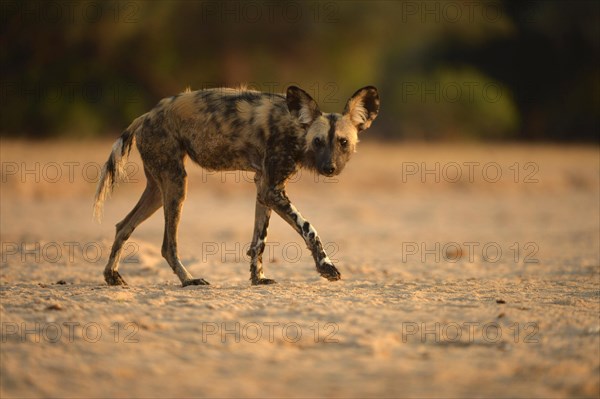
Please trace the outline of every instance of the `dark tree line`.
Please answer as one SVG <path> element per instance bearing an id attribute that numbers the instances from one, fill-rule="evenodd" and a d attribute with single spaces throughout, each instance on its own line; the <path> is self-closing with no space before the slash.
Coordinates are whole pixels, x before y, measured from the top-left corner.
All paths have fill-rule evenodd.
<path id="1" fill-rule="evenodd" d="M 599 54 L 600 40 L 600 3 L 593 1 L 440 2 L 436 1 L 361 2 L 301 1 L 276 2 L 266 1 L 173 1 L 166 2 L 96 1 L 2 1 L 0 32 L 1 90 L 1 135 L 26 137 L 113 135 L 136 116 L 152 107 L 159 99 L 186 89 L 243 83 L 260 90 L 284 91 L 288 84 L 299 84 L 316 97 L 325 111 L 340 111 L 346 99 L 356 88 L 370 84 L 380 87 L 383 107 L 372 134 L 383 137 L 407 139 L 443 139 L 546 140 L 599 142 L 600 83 Z"/>

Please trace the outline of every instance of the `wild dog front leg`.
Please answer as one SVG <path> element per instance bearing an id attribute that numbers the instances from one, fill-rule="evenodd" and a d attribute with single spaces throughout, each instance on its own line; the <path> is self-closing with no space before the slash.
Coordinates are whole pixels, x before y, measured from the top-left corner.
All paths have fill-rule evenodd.
<path id="1" fill-rule="evenodd" d="M 333 264 L 324 250 L 320 239 L 316 230 L 300 213 L 291 203 L 283 189 L 270 189 L 266 195 L 266 199 L 269 206 L 274 210 L 302 236 L 311 252 L 315 261 L 317 270 L 321 276 L 331 281 L 335 281 L 341 279 L 341 274 Z"/>
<path id="2" fill-rule="evenodd" d="M 271 209 L 267 206 L 261 203 L 257 198 L 255 213 L 255 221 L 252 242 L 248 251 L 247 254 L 251 258 L 250 271 L 251 275 L 250 279 L 253 285 L 266 284 L 271 284 L 275 283 L 275 280 L 265 278 L 263 272 L 262 257 L 265 247 L 268 226 L 271 213 Z"/>

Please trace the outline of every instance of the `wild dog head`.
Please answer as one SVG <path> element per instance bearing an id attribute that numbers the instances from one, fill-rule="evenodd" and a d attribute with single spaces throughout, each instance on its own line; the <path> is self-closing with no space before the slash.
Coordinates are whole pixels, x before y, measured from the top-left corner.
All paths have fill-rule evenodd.
<path id="1" fill-rule="evenodd" d="M 357 90 L 347 102 L 342 114 L 336 113 L 322 113 L 317 104 L 306 92 L 296 86 L 292 86 L 287 89 L 286 97 L 288 109 L 293 117 L 297 118 L 305 132 L 306 145 L 303 162 L 303 166 L 314 170 L 320 174 L 327 176 L 338 175 L 344 168 L 351 156 L 356 150 L 359 133 L 369 127 L 378 114 L 380 101 L 377 89 L 372 86 L 367 86 Z"/>

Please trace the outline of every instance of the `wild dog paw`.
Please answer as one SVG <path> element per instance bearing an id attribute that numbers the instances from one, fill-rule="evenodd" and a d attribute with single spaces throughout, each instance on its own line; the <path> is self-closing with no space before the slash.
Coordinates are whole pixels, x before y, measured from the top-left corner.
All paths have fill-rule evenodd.
<path id="1" fill-rule="evenodd" d="M 252 281 L 252 285 L 265 285 L 276 284 L 276 281 L 272 279 L 264 278 L 259 278 L 257 279 L 253 279 Z"/>
<path id="2" fill-rule="evenodd" d="M 341 279 L 341 275 L 340 273 L 334 265 L 329 263 L 323 263 L 317 267 L 318 271 L 322 277 L 326 278 L 330 281 L 336 281 Z"/>
<path id="3" fill-rule="evenodd" d="M 122 277 L 117 271 L 111 271 L 113 272 L 104 273 L 105 280 L 108 285 L 113 286 L 126 286 L 128 285 L 124 279 Z"/>
<path id="4" fill-rule="evenodd" d="M 197 279 L 190 279 L 183 282 L 182 285 L 184 287 L 192 285 L 209 285 L 211 284 L 207 281 L 201 278 Z"/>

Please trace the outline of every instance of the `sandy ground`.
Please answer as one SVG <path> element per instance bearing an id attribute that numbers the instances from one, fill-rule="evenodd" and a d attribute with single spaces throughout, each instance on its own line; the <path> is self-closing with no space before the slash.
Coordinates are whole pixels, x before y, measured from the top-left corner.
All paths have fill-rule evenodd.
<path id="1" fill-rule="evenodd" d="M 107 287 L 101 276 L 114 235 L 114 226 L 133 206 L 145 184 L 136 155 L 132 157 L 130 182 L 122 183 L 106 206 L 102 225 L 92 222 L 91 201 L 98 167 L 108 155 L 111 142 L 29 143 L 2 140 L 0 311 L 1 328 L 0 397 L 600 397 L 600 188 L 598 147 L 463 145 L 388 145 L 366 142 L 336 182 L 306 174 L 289 184 L 289 195 L 303 214 L 315 225 L 344 278 L 333 284 L 319 277 L 301 239 L 275 215 L 272 220 L 265 260 L 266 275 L 279 281 L 275 286 L 250 287 L 245 247 L 251 238 L 255 195 L 250 174 L 209 174 L 189 164 L 189 192 L 180 229 L 180 256 L 192 274 L 212 282 L 210 287 L 182 287 L 160 255 L 163 212 L 158 212 L 134 232 L 120 269 L 130 287 Z"/>

